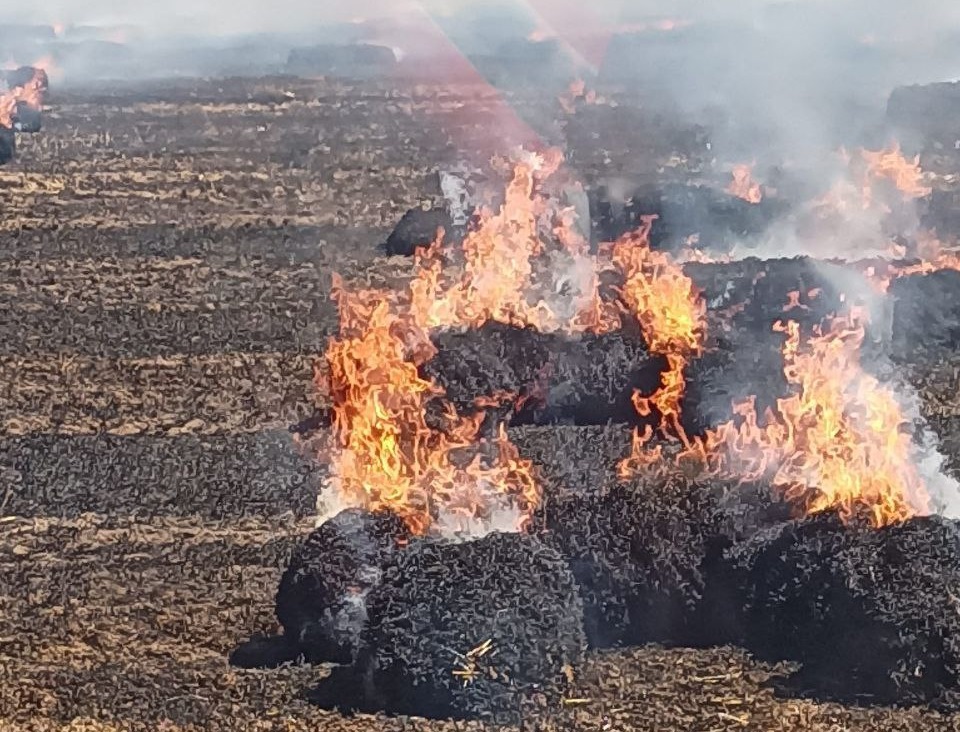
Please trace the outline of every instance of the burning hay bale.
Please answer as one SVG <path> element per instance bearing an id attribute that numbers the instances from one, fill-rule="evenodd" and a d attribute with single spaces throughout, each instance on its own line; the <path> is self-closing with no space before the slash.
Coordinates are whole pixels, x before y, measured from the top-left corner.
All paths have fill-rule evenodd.
<path id="1" fill-rule="evenodd" d="M 784 332 L 775 327 L 778 322 L 794 321 L 805 336 L 828 323 L 834 315 L 850 311 L 852 305 L 864 305 L 876 316 L 869 325 L 868 342 L 886 330 L 888 314 L 877 292 L 860 272 L 837 264 L 799 257 L 787 259 L 764 260 L 752 259 L 720 264 L 688 264 L 684 270 L 702 290 L 710 310 L 712 346 L 704 356 L 691 364 L 687 374 L 688 387 L 683 412 L 684 427 L 689 434 L 698 434 L 734 418 L 733 404 L 753 397 L 761 414 L 790 392 L 783 370 Z"/>
<path id="2" fill-rule="evenodd" d="M 893 281 L 889 291 L 895 301 L 892 332 L 892 351 L 895 356 L 908 357 L 918 348 L 934 349 L 939 348 L 957 349 L 960 344 L 960 272 L 951 268 L 933 272 L 906 276 Z"/>
<path id="3" fill-rule="evenodd" d="M 637 415 L 630 399 L 635 389 L 649 394 L 658 386 L 664 360 L 649 353 L 640 337 L 622 333 L 571 335 L 542 333 L 530 328 L 518 328 L 491 323 L 477 329 L 441 332 L 432 339 L 439 352 L 422 369 L 425 376 L 444 388 L 447 398 L 460 407 L 472 405 L 479 398 L 506 392 L 521 401 L 512 424 L 522 424 L 570 421 L 580 424 L 605 424 L 609 422 L 636 422 Z"/>
<path id="4" fill-rule="evenodd" d="M 457 237 L 457 232 L 454 228 L 454 221 L 448 212 L 443 209 L 433 209 L 425 210 L 418 207 L 407 212 L 402 218 L 388 238 L 385 244 L 387 256 L 413 256 L 417 249 L 428 246 L 437 240 L 439 232 L 444 231 L 444 241 L 455 241 Z"/>
<path id="5" fill-rule="evenodd" d="M 9 162 L 14 157 L 16 150 L 16 132 L 32 133 L 41 130 L 41 112 L 43 99 L 48 89 L 48 77 L 44 70 L 31 67 L 21 67 L 16 69 L 0 73 L 0 165 Z"/>
<path id="6" fill-rule="evenodd" d="M 367 614 L 365 606 L 367 595 L 379 582 L 382 570 L 409 537 L 406 527 L 398 517 L 388 512 L 369 512 L 358 509 L 347 509 L 318 527 L 294 553 L 280 583 L 276 598 L 276 612 L 284 631 L 282 638 L 252 641 L 234 652 L 231 661 L 236 665 L 246 667 L 271 666 L 298 658 L 311 662 L 332 662 L 347 663 L 353 660 Z"/>
<path id="7" fill-rule="evenodd" d="M 731 569 L 730 584 L 741 587 L 744 609 L 741 628 L 747 645 L 762 656 L 800 661 L 804 665 L 795 680 L 798 687 L 831 698 L 908 705 L 930 703 L 953 709 L 958 708 L 960 672 L 960 528 L 957 523 L 937 517 L 914 518 L 878 529 L 857 525 L 845 525 L 834 512 L 793 522 L 762 534 L 731 551 L 728 559 Z"/>
<path id="8" fill-rule="evenodd" d="M 573 578 L 563 558 L 555 550 L 528 535 L 495 533 L 478 540 L 456 543 L 425 539 L 416 541 L 405 551 L 394 556 L 367 602 L 369 617 L 356 672 L 363 677 L 367 706 L 426 717 L 483 718 L 515 722 L 524 703 L 558 696 L 561 686 L 581 660 L 585 645 L 581 604 Z"/>

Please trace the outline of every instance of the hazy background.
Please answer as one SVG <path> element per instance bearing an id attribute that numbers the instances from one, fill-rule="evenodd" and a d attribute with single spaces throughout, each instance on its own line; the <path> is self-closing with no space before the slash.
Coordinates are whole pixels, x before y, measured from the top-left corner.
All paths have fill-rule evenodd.
<path id="1" fill-rule="evenodd" d="M 44 62 L 57 88 L 99 81 L 164 77 L 292 74 L 386 79 L 481 82 L 505 91 L 557 96 L 574 77 L 593 85 L 632 92 L 646 104 L 671 104 L 694 121 L 704 121 L 718 131 L 714 141 L 732 156 L 761 155 L 769 147 L 780 157 L 802 158 L 863 137 L 896 86 L 960 78 L 960 3 L 941 0 L 730 0 L 708 3 L 697 0 L 474 0 L 279 0 L 256 2 L 174 0 L 133 5 L 122 0 L 43 0 L 0 6 L 0 66 Z"/>

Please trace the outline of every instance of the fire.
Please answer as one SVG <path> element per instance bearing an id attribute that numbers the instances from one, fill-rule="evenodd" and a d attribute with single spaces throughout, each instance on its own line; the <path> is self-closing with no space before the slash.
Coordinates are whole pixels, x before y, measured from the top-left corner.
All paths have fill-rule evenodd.
<path id="1" fill-rule="evenodd" d="M 459 416 L 436 384 L 421 377 L 418 368 L 435 355 L 429 334 L 436 329 L 474 327 L 493 321 L 545 331 L 606 332 L 620 328 L 624 311 L 638 322 L 651 351 L 664 356 L 669 367 L 662 377 L 662 387 L 649 397 L 637 395 L 633 401 L 641 413 L 655 411 L 661 418 L 661 433 L 686 440 L 679 419 L 686 363 L 702 349 L 705 309 L 693 283 L 670 257 L 649 247 L 650 218 L 639 231 L 605 247 L 601 257 L 589 255 L 587 242 L 575 232 L 571 210 L 556 210 L 539 188 L 561 165 L 559 154 L 529 155 L 516 164 L 500 210 L 484 212 L 457 252 L 445 247 L 441 238 L 417 256 L 415 273 L 407 292 L 347 291 L 337 278 L 334 291 L 340 310 L 340 335 L 331 341 L 326 357 L 328 368 L 325 385 L 334 405 L 334 430 L 339 449 L 334 456 L 331 483 L 341 503 L 390 508 L 404 518 L 414 532 L 426 533 L 437 520 L 453 514 L 466 518 L 489 515 L 508 503 L 527 516 L 540 500 L 531 462 L 522 459 L 501 428 L 496 438 L 483 437 L 483 408 L 513 397 L 500 394 L 477 399 L 475 414 Z M 624 279 L 619 304 L 600 297 L 600 273 L 613 269 Z M 637 434 L 637 455 L 643 449 Z"/>
<path id="2" fill-rule="evenodd" d="M 417 256 L 415 271 L 406 292 L 348 291 L 338 278 L 333 291 L 340 310 L 340 331 L 328 348 L 326 386 L 333 402 L 335 450 L 330 481 L 341 503 L 394 510 L 419 534 L 448 525 L 451 515 L 467 521 L 514 508 L 521 527 L 541 499 L 532 464 L 511 444 L 502 425 L 491 433 L 483 410 L 517 399 L 511 394 L 491 394 L 477 399 L 473 413 L 458 415 L 438 385 L 420 375 L 419 368 L 436 353 L 429 337 L 438 329 L 479 327 L 489 321 L 566 333 L 607 332 L 621 328 L 628 318 L 636 322 L 651 353 L 661 356 L 666 365 L 656 392 L 632 396 L 638 415 L 657 417 L 659 436 L 680 446 L 680 461 L 694 460 L 714 476 L 768 480 L 809 513 L 835 509 L 847 518 L 866 511 L 879 527 L 926 510 L 925 487 L 911 459 L 911 438 L 893 392 L 861 369 L 858 358 L 865 331 L 860 313 L 836 319 L 804 340 L 796 322 L 777 323 L 784 335 L 783 371 L 794 392 L 760 417 L 754 399 L 736 406 L 736 419 L 698 438 L 687 436 L 680 421 L 687 365 L 705 350 L 706 308 L 703 298 L 676 259 L 649 246 L 653 217 L 645 218 L 640 229 L 592 254 L 572 225 L 572 213 L 553 206 L 543 187 L 561 165 L 559 154 L 527 155 L 515 165 L 500 209 L 485 211 L 458 250 L 444 245 L 442 237 Z M 655 464 L 663 468 L 663 444 L 651 445 L 655 429 L 648 426 L 634 432 L 631 454 L 619 465 L 622 478 Z M 616 273 L 622 283 L 614 303 L 601 295 L 601 274 Z M 931 268 L 947 260 L 947 254 L 929 241 L 923 251 Z M 789 293 L 785 311 L 804 307 L 800 292 Z"/>
<path id="3" fill-rule="evenodd" d="M 338 303 L 341 317 L 340 336 L 332 340 L 325 357 L 330 371 L 325 381 L 334 405 L 334 433 L 340 447 L 333 461 L 331 483 L 342 504 L 391 509 L 404 519 L 415 533 L 425 533 L 439 516 L 462 516 L 466 519 L 490 514 L 509 502 L 525 516 L 538 505 L 540 492 L 531 463 L 522 459 L 501 428 L 495 439 L 487 440 L 480 436 L 484 412 L 461 418 L 443 399 L 443 389 L 420 376 L 417 368 L 435 353 L 427 331 L 418 325 L 407 304 L 385 292 L 370 290 L 347 292 L 339 278 L 334 279 L 334 296 Z M 442 427 L 427 424 L 427 403 L 435 399 L 442 401 Z"/>
<path id="4" fill-rule="evenodd" d="M 558 155 L 533 156 L 517 164 L 505 194 L 505 202 L 498 212 L 483 212 L 479 226 L 466 237 L 459 253 L 464 259 L 460 272 L 451 279 L 444 274 L 444 260 L 448 253 L 440 240 L 419 257 L 417 275 L 411 286 L 413 312 L 423 328 L 478 327 L 488 321 L 532 327 L 542 331 L 603 332 L 620 327 L 615 305 L 600 302 L 596 263 L 587 256 L 587 244 L 573 229 L 567 211 L 551 218 L 547 199 L 536 194 L 537 182 L 553 175 L 562 161 Z M 553 298 L 557 290 L 572 283 L 557 281 L 557 273 L 566 269 L 582 275 L 573 284 L 573 298 Z M 564 308 L 572 302 L 573 312 L 561 312 L 559 306 L 550 304 L 550 299 L 565 299 Z M 552 235 L 550 242 L 545 242 L 544 231 Z"/>
<path id="5" fill-rule="evenodd" d="M 588 89 L 586 82 L 581 79 L 576 79 L 570 83 L 565 93 L 558 98 L 561 107 L 567 114 L 573 114 L 576 112 L 578 103 L 590 105 L 606 104 L 606 99 L 598 94 L 594 89 Z"/>
<path id="6" fill-rule="evenodd" d="M 904 276 L 929 273 L 945 269 L 960 270 L 960 250 L 946 248 L 940 240 L 930 232 L 921 231 L 916 237 L 910 248 L 895 244 L 890 247 L 889 256 L 896 260 L 909 259 L 912 263 L 890 262 L 870 265 L 865 272 L 880 292 L 886 292 L 893 280 Z"/>
<path id="7" fill-rule="evenodd" d="M 906 159 L 901 152 L 899 143 L 894 142 L 889 149 L 877 151 L 861 150 L 861 156 L 867 167 L 867 179 L 864 184 L 865 198 L 869 201 L 872 191 L 870 182 L 871 178 L 876 181 L 885 179 L 891 181 L 906 199 L 921 198 L 931 193 L 932 189 L 923 185 L 923 172 L 920 166 L 920 155 L 915 156 L 912 160 Z"/>
<path id="8" fill-rule="evenodd" d="M 809 514 L 834 509 L 847 519 L 866 510 L 876 527 L 892 524 L 926 511 L 927 497 L 922 480 L 911 459 L 911 437 L 893 391 L 860 369 L 859 353 L 864 337 L 863 319 L 857 313 L 835 319 L 804 342 L 797 322 L 778 323 L 774 328 L 787 336 L 783 347 L 784 373 L 795 393 L 778 401 L 775 409 L 767 410 L 761 423 L 753 398 L 736 406 L 738 419 L 709 432 L 704 441 L 692 446 L 683 456 L 705 461 L 714 473 L 752 480 L 767 479 L 783 491 L 784 497 L 801 505 Z"/>
<path id="9" fill-rule="evenodd" d="M 41 69 L 34 69 L 32 77 L 24 84 L 15 86 L 10 90 L 0 94 L 0 127 L 12 128 L 19 104 L 24 104 L 34 109 L 42 108 L 43 97 L 48 85 L 47 74 Z"/>
<path id="10" fill-rule="evenodd" d="M 761 186 L 752 179 L 752 170 L 753 166 L 748 164 L 738 164 L 733 167 L 732 176 L 732 180 L 726 190 L 729 194 L 733 195 L 753 204 L 759 204 L 762 200 L 762 193 Z"/>
<path id="11" fill-rule="evenodd" d="M 483 436 L 483 407 L 502 402 L 504 394 L 478 399 L 475 414 L 459 416 L 436 384 L 421 377 L 417 368 L 435 355 L 429 334 L 441 328 L 479 327 L 489 320 L 543 330 L 602 331 L 620 327 L 616 304 L 601 302 L 597 264 L 587 253 L 587 243 L 572 230 L 570 211 L 553 212 L 537 186 L 556 171 L 562 161 L 558 154 L 530 155 L 516 164 L 500 210 L 483 212 L 479 226 L 467 236 L 458 252 L 445 247 L 441 238 L 417 256 L 416 271 L 407 292 L 347 291 L 337 278 L 334 291 L 340 310 L 340 335 L 331 341 L 326 356 L 328 373 L 323 384 L 332 399 L 338 449 L 333 459 L 331 485 L 341 503 L 394 510 L 418 533 L 425 533 L 440 518 L 446 526 L 451 515 L 467 520 L 515 507 L 522 523 L 539 502 L 540 491 L 530 462 L 521 458 L 501 427 L 495 439 Z M 586 273 L 564 298 L 556 298 L 558 261 L 571 271 Z M 428 404 L 441 419 L 427 421 Z"/>
<path id="12" fill-rule="evenodd" d="M 689 441 L 681 424 L 681 403 L 685 390 L 685 369 L 691 358 L 701 353 L 705 331 L 706 307 L 692 281 L 667 254 L 651 250 L 648 237 L 655 217 L 646 217 L 640 230 L 627 235 L 613 245 L 612 260 L 624 276 L 622 291 L 623 303 L 639 324 L 650 351 L 665 357 L 668 367 L 661 376 L 661 387 L 651 397 L 634 393 L 633 402 L 639 416 L 660 415 L 660 434 L 688 445 Z M 653 433 L 648 429 L 642 432 L 635 432 L 631 454 L 620 466 L 621 475 L 626 476 L 660 458 L 659 450 L 650 451 L 646 447 Z"/>

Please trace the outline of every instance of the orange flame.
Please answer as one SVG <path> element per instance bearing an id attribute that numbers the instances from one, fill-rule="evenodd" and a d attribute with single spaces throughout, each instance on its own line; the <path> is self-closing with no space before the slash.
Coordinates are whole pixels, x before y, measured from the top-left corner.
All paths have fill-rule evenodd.
<path id="1" fill-rule="evenodd" d="M 900 149 L 899 143 L 894 142 L 889 149 L 877 151 L 861 150 L 861 156 L 867 166 L 868 179 L 865 183 L 865 193 L 869 200 L 871 189 L 869 179 L 879 180 L 884 179 L 891 181 L 904 196 L 909 199 L 923 197 L 930 194 L 932 189 L 923 185 L 923 172 L 920 166 L 920 155 L 915 156 L 912 160 L 907 160 L 903 155 Z"/>
<path id="2" fill-rule="evenodd" d="M 909 275 L 925 274 L 945 269 L 960 270 L 960 250 L 946 248 L 934 234 L 928 231 L 920 231 L 910 249 L 900 245 L 891 245 L 889 255 L 895 259 L 912 259 L 917 260 L 909 264 L 894 262 L 885 262 L 870 265 L 865 272 L 880 292 L 887 292 L 892 280 Z"/>
<path id="3" fill-rule="evenodd" d="M 649 247 L 649 234 L 655 217 L 644 217 L 641 229 L 625 236 L 613 245 L 612 259 L 626 279 L 622 288 L 622 300 L 639 324 L 650 351 L 665 356 L 668 366 L 661 376 L 661 387 L 650 397 L 634 394 L 632 403 L 640 416 L 648 416 L 654 412 L 660 416 L 660 433 L 668 438 L 678 439 L 685 445 L 690 444 L 680 421 L 681 403 L 685 390 L 685 370 L 690 358 L 701 353 L 705 331 L 706 306 L 692 281 L 666 253 L 654 251 Z M 620 466 L 620 474 L 625 477 L 661 458 L 660 451 L 646 449 L 653 432 L 648 429 L 634 432 L 631 454 Z"/>
<path id="4" fill-rule="evenodd" d="M 732 181 L 725 190 L 730 194 L 753 204 L 759 204 L 763 198 L 760 184 L 752 180 L 752 170 L 753 166 L 748 164 L 739 164 L 734 166 L 732 173 Z"/>
<path id="5" fill-rule="evenodd" d="M 557 154 L 543 156 L 533 156 L 515 166 L 513 177 L 507 187 L 503 206 L 497 213 L 483 212 L 479 226 L 466 237 L 462 245 L 463 266 L 459 274 L 451 279 L 444 275 L 444 249 L 440 240 L 419 256 L 417 276 L 411 286 L 412 310 L 422 328 L 437 328 L 459 326 L 478 327 L 488 321 L 532 327 L 542 331 L 603 332 L 620 327 L 615 305 L 600 301 L 596 262 L 586 256 L 587 244 L 573 229 L 567 211 L 551 220 L 546 199 L 536 194 L 537 181 L 553 175 L 562 160 Z M 573 299 L 575 313 L 561 312 L 547 301 L 561 283 L 555 280 L 559 267 L 536 267 L 538 260 L 545 261 L 551 257 L 565 259 L 569 269 L 585 272 Z M 548 248 L 543 235 L 546 230 L 553 236 Z"/>
<path id="6" fill-rule="evenodd" d="M 42 107 L 43 97 L 47 87 L 47 75 L 42 69 L 34 69 L 33 75 L 27 83 L 21 86 L 17 86 L 5 93 L 0 93 L 0 127 L 8 128 L 12 127 L 18 104 L 25 104 L 36 110 Z"/>
<path id="7" fill-rule="evenodd" d="M 443 428 L 428 425 L 426 415 L 427 402 L 443 398 L 443 389 L 418 375 L 418 367 L 435 353 L 427 332 L 419 326 L 407 307 L 387 293 L 370 290 L 347 292 L 338 276 L 332 290 L 340 308 L 341 325 L 339 338 L 332 339 L 326 355 L 329 371 L 325 382 L 334 405 L 334 432 L 340 448 L 333 461 L 331 483 L 342 503 L 394 510 L 416 533 L 424 533 L 441 514 L 468 517 L 485 516 L 508 504 L 525 516 L 538 505 L 540 492 L 530 461 L 522 460 L 502 429 L 492 444 L 496 454 L 489 455 L 491 442 L 480 437 L 484 412 L 461 418 L 449 404 L 441 402 Z"/>
<path id="8" fill-rule="evenodd" d="M 800 503 L 809 514 L 834 509 L 847 519 L 865 509 L 877 527 L 899 522 L 927 509 L 926 489 L 911 459 L 911 438 L 906 431 L 907 423 L 891 390 L 860 369 L 859 352 L 864 336 L 863 321 L 857 313 L 841 318 L 834 318 L 825 331 L 818 331 L 803 344 L 797 322 L 778 323 L 774 328 L 787 334 L 783 350 L 785 377 L 795 388 L 795 394 L 777 401 L 777 409 L 767 410 L 761 425 L 753 398 L 736 406 L 738 420 L 720 426 L 682 456 L 704 460 L 716 474 L 740 476 L 747 480 L 768 479 L 783 491 L 785 498 Z"/>

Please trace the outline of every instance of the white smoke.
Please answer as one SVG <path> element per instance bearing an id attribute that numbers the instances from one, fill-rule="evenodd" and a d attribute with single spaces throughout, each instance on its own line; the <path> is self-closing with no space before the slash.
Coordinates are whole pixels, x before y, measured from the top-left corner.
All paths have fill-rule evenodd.
<path id="1" fill-rule="evenodd" d="M 523 521 L 525 514 L 508 498 L 499 493 L 488 496 L 489 504 L 482 517 L 454 510 L 441 510 L 431 529 L 434 534 L 446 540 L 457 543 L 470 541 L 482 538 L 492 533 L 517 533 Z"/>

